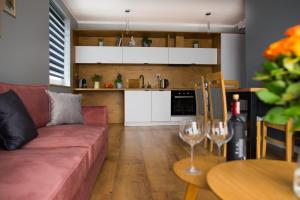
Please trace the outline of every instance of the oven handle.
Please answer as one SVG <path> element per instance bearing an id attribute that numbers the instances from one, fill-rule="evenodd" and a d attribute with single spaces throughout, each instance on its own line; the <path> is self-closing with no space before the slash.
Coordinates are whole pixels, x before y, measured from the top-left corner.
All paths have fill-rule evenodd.
<path id="1" fill-rule="evenodd" d="M 189 99 L 196 98 L 194 96 L 174 96 L 175 99 Z"/>

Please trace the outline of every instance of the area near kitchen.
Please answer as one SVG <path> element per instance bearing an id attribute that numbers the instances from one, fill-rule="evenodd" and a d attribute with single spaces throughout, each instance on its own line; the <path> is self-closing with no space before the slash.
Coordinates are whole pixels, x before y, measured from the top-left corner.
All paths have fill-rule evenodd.
<path id="1" fill-rule="evenodd" d="M 243 63 L 242 53 L 244 34 L 168 32 L 154 32 L 136 31 L 128 33 L 121 31 L 87 30 L 73 30 L 73 44 L 75 55 L 75 63 L 73 67 L 73 89 L 75 93 L 83 94 L 83 105 L 107 105 L 110 123 L 123 123 L 127 126 L 146 125 L 171 125 L 188 118 L 194 117 L 196 112 L 195 97 L 193 89 L 198 80 L 205 74 L 222 70 L 226 80 L 238 80 L 242 85 L 241 75 Z M 91 79 L 95 74 L 101 77 L 100 87 L 95 89 Z M 115 81 L 121 74 L 122 88 L 117 88 Z M 145 44 L 148 40 L 149 46 Z"/>

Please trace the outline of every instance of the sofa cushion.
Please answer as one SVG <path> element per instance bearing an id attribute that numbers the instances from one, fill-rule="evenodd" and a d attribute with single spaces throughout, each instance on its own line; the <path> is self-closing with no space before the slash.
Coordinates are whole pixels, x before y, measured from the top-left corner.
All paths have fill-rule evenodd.
<path id="1" fill-rule="evenodd" d="M 92 165 L 96 158 L 99 153 L 104 153 L 106 152 L 101 152 L 102 148 L 107 145 L 108 137 L 106 128 L 99 126 L 75 125 L 60 125 L 58 126 L 53 126 L 45 127 L 38 129 L 39 137 L 24 146 L 23 148 L 28 149 L 54 148 L 65 147 L 86 147 L 88 150 L 89 165 Z"/>
<path id="2" fill-rule="evenodd" d="M 48 93 L 50 102 L 50 121 L 47 125 L 71 124 L 82 124 L 83 122 L 83 118 L 81 108 L 81 102 L 82 96 L 80 93 L 79 95 L 67 93 L 58 93 L 49 91 L 45 91 Z"/>
<path id="3" fill-rule="evenodd" d="M 0 83 L 0 93 L 3 93 L 11 89 L 12 90 L 16 92 L 24 104 L 32 118 L 37 128 L 41 127 L 46 126 L 49 120 L 49 103 L 48 96 L 45 91 L 48 87 L 45 85 L 20 85 L 12 84 Z"/>
<path id="4" fill-rule="evenodd" d="M 38 135 L 34 124 L 29 114 L 21 100 L 14 91 L 10 90 L 4 93 L 0 94 L 0 147 L 1 147 L 7 150 L 13 150 L 17 149 L 21 147 L 28 142 L 33 139 Z"/>
<path id="5" fill-rule="evenodd" d="M 10 152 L 6 151 L 0 151 L 0 158 L 1 162 L 0 169 L 0 199 L 6 199 L 21 200 L 25 199 L 36 200 L 58 200 L 73 199 L 79 189 L 80 185 L 86 177 L 89 169 L 87 162 L 87 149 L 78 147 L 69 147 L 67 148 L 41 149 L 25 149 Z M 3 164 L 2 161 L 6 161 Z"/>

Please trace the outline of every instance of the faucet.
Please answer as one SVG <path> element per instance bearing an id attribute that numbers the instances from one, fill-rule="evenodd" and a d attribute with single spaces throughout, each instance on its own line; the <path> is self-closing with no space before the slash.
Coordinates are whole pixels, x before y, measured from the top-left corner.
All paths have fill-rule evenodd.
<path id="1" fill-rule="evenodd" d="M 140 78 L 140 88 L 144 88 L 145 87 L 144 82 L 144 76 L 142 75 L 141 74 L 139 80 Z"/>

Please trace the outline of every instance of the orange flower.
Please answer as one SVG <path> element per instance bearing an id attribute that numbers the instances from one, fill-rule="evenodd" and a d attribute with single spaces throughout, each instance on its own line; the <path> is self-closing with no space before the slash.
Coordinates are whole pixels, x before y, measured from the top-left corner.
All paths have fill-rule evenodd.
<path id="1" fill-rule="evenodd" d="M 288 36 L 300 36 L 300 25 L 295 25 L 297 26 L 294 26 L 288 29 L 285 34 Z"/>
<path id="2" fill-rule="evenodd" d="M 265 50 L 264 55 L 267 59 L 272 60 L 276 60 L 276 59 L 279 55 L 283 55 L 288 56 L 294 55 L 298 57 L 300 57 L 300 25 L 287 29 L 286 35 L 288 35 L 289 36 L 285 38 L 273 43 Z"/>

